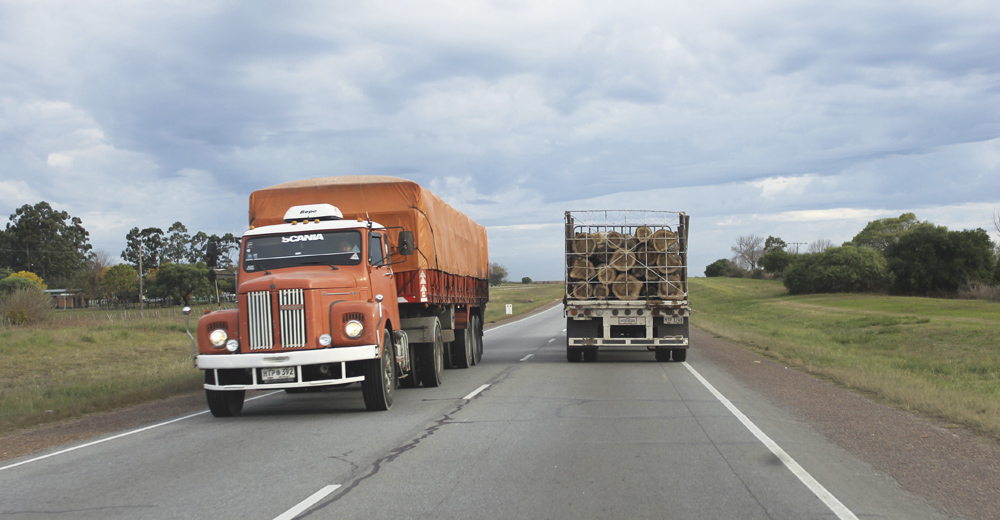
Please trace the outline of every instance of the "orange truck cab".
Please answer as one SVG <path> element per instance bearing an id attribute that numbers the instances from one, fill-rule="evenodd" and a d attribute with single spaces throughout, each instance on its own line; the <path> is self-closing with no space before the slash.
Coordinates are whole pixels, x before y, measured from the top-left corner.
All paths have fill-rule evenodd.
<path id="1" fill-rule="evenodd" d="M 367 410 L 389 410 L 397 387 L 440 386 L 445 367 L 469 368 L 482 358 L 482 315 L 488 298 L 488 262 L 485 229 L 412 181 L 389 177 L 353 176 L 320 178 L 286 183 L 254 192 L 250 200 L 250 229 L 242 236 L 237 279 L 237 308 L 206 313 L 198 322 L 196 366 L 204 371 L 206 396 L 213 416 L 233 416 L 241 413 L 246 391 L 283 389 L 291 393 L 359 382 Z"/>

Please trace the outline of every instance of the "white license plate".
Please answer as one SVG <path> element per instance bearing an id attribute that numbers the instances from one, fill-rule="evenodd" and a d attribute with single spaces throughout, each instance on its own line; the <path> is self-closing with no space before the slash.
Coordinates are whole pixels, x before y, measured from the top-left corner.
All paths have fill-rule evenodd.
<path id="1" fill-rule="evenodd" d="M 624 317 L 618 317 L 618 325 L 645 325 L 645 318 L 631 317 L 628 318 Z"/>
<path id="2" fill-rule="evenodd" d="M 287 382 L 296 380 L 296 367 L 283 367 L 279 368 L 265 368 L 261 369 L 261 379 L 263 383 Z"/>
<path id="3" fill-rule="evenodd" d="M 665 317 L 664 319 L 664 323 L 667 324 L 675 324 L 680 325 L 684 323 L 684 318 L 682 317 Z"/>

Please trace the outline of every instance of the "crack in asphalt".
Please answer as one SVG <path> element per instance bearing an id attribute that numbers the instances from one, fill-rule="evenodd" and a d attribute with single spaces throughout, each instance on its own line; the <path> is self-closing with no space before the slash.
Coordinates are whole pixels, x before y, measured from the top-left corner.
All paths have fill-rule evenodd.
<path id="1" fill-rule="evenodd" d="M 486 392 L 482 392 L 469 400 L 458 398 L 459 403 L 452 409 L 425 428 L 422 433 L 405 444 L 397 447 L 375 461 L 367 473 L 355 479 L 348 485 L 343 486 L 340 491 L 326 500 L 313 506 L 309 511 L 296 518 L 307 518 L 333 504 L 348 494 L 366 480 L 377 475 L 384 466 L 389 464 L 397 459 L 405 453 L 415 448 L 424 440 L 430 437 L 444 426 L 450 424 L 468 424 L 468 421 L 454 421 L 453 416 L 461 411 L 474 400 L 479 398 Z M 517 365 L 513 365 L 489 381 L 491 389 L 507 380 L 513 371 L 517 369 Z"/>

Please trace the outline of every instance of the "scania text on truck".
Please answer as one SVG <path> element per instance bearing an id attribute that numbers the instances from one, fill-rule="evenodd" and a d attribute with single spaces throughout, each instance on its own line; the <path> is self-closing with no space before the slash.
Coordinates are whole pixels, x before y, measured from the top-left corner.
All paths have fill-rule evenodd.
<path id="1" fill-rule="evenodd" d="M 291 393 L 360 382 L 364 404 L 368 410 L 389 410 L 397 387 L 440 386 L 445 367 L 468 368 L 481 360 L 484 306 L 488 300 L 488 257 L 486 229 L 413 181 L 392 177 L 350 176 L 321 178 L 290 182 L 255 191 L 250 195 L 248 231 L 242 236 L 236 287 L 238 307 L 207 313 L 198 320 L 196 366 L 204 372 L 206 397 L 214 416 L 237 416 L 242 410 L 246 391 L 283 389 Z"/>
<path id="2" fill-rule="evenodd" d="M 596 361 L 598 349 L 654 351 L 656 361 L 684 361 L 689 347 L 689 323 L 690 307 L 688 299 L 687 254 L 689 216 L 683 213 L 659 211 L 619 210 L 567 211 L 565 215 L 565 275 L 564 316 L 567 321 L 567 358 L 569 362 Z"/>

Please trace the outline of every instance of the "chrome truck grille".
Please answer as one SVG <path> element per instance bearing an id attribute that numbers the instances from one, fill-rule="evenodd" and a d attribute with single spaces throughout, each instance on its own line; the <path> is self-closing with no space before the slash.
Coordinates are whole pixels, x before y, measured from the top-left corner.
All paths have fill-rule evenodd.
<path id="1" fill-rule="evenodd" d="M 304 298 L 303 291 L 300 289 L 278 290 L 278 310 L 280 343 L 285 348 L 300 348 L 306 346 Z M 250 350 L 262 350 L 274 348 L 273 311 L 269 291 L 249 292 L 247 298 L 248 303 L 249 345 Z"/>

